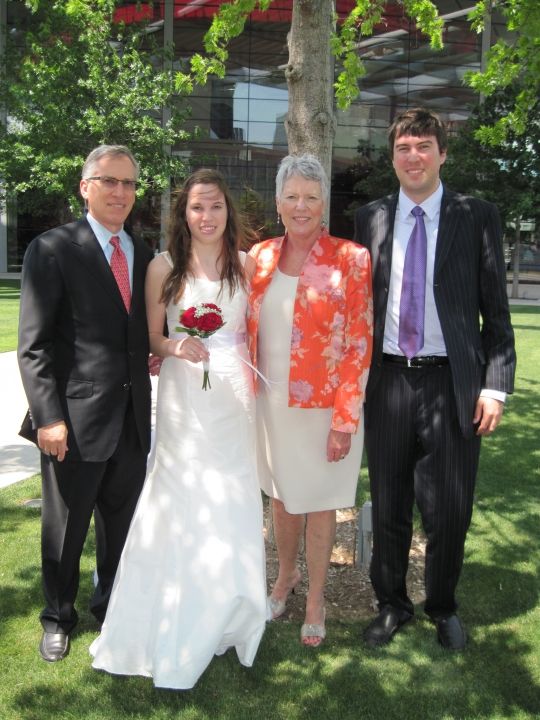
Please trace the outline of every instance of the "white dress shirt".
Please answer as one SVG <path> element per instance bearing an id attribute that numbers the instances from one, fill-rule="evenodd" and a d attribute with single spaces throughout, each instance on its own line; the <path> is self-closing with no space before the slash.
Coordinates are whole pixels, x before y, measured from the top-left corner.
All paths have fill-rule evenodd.
<path id="1" fill-rule="evenodd" d="M 384 335 L 383 352 L 395 355 L 404 355 L 398 344 L 400 302 L 406 249 L 416 221 L 410 211 L 417 205 L 400 190 L 394 228 L 390 283 Z M 419 205 L 425 212 L 424 219 L 427 241 L 426 282 L 425 303 L 424 344 L 417 356 L 433 355 L 446 356 L 446 348 L 435 304 L 433 289 L 433 281 L 436 245 L 442 195 L 442 183 L 433 194 Z"/>

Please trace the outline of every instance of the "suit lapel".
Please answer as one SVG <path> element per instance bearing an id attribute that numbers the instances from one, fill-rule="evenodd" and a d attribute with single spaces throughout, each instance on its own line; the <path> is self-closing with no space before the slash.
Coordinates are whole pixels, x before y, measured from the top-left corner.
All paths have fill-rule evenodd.
<path id="1" fill-rule="evenodd" d="M 435 257 L 434 277 L 436 277 L 449 254 L 452 245 L 456 236 L 457 228 L 461 218 L 461 214 L 459 211 L 459 205 L 456 201 L 456 194 L 451 191 L 444 190 L 441 205 L 440 215 L 437 236 L 437 241 Z"/>
<path id="2" fill-rule="evenodd" d="M 367 235 L 370 239 L 370 251 L 372 259 L 375 321 L 374 332 L 374 357 L 378 362 L 382 354 L 385 319 L 388 299 L 388 290 L 390 282 L 393 245 L 393 232 L 398 198 L 397 194 L 382 199 L 368 221 Z"/>
<path id="3" fill-rule="evenodd" d="M 140 299 L 144 298 L 144 284 L 146 273 L 146 266 L 143 255 L 143 241 L 136 238 L 130 233 L 133 242 L 134 250 L 132 300 L 130 313 L 134 311 L 139 300 Z"/>
<path id="4" fill-rule="evenodd" d="M 398 197 L 396 194 L 387 198 L 385 198 L 378 211 L 376 218 L 377 225 L 375 235 L 378 239 L 378 249 L 382 273 L 386 287 L 388 287 L 390 282 L 391 265 L 393 246 L 393 233 Z"/>

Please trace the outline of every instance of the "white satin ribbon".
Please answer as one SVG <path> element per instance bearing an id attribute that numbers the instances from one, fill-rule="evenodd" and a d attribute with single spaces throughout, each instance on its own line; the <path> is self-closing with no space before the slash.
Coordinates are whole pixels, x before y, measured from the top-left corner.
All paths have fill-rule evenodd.
<path id="1" fill-rule="evenodd" d="M 219 331 L 204 340 L 206 346 L 210 351 L 212 347 L 218 348 L 235 347 L 233 346 L 244 344 L 246 340 L 246 336 L 245 333 L 233 332 Z M 240 360 L 259 376 L 268 388 L 271 389 L 270 381 L 255 367 L 250 362 L 240 355 L 239 356 Z"/>

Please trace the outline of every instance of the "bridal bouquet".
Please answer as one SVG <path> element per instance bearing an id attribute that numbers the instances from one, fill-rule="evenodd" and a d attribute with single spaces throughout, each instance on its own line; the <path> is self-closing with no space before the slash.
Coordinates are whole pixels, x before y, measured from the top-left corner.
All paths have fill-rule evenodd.
<path id="1" fill-rule="evenodd" d="M 199 337 L 203 340 L 209 337 L 218 330 L 225 324 L 221 308 L 212 303 L 201 303 L 197 305 L 181 311 L 179 321 L 182 324 L 174 329 L 178 332 L 185 332 L 190 335 Z M 206 390 L 211 387 L 209 376 L 209 361 L 205 360 L 203 363 L 204 372 L 202 389 Z"/>

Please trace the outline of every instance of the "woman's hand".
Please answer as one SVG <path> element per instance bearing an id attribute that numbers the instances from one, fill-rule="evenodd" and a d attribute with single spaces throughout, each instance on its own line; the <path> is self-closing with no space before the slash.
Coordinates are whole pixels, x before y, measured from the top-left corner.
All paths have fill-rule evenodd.
<path id="1" fill-rule="evenodd" d="M 344 459 L 350 450 L 351 444 L 351 435 L 352 434 L 331 429 L 328 435 L 327 444 L 327 460 L 330 462 L 337 462 Z"/>
<path id="2" fill-rule="evenodd" d="M 188 336 L 180 340 L 170 340 L 168 344 L 168 349 L 171 356 L 197 363 L 209 359 L 209 353 L 201 339 L 195 336 Z"/>

